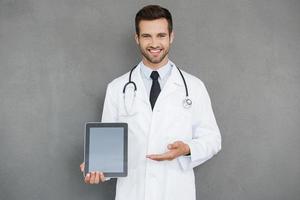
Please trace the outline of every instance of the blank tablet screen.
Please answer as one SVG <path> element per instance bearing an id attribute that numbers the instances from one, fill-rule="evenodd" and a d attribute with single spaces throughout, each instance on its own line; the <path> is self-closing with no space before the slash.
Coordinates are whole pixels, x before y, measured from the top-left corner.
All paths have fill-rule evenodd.
<path id="1" fill-rule="evenodd" d="M 123 176 L 127 168 L 126 147 L 125 149 L 127 140 L 125 133 L 125 127 L 92 127 L 87 126 L 87 134 L 86 138 L 88 143 L 86 147 L 86 154 L 85 155 L 87 159 L 88 163 L 87 167 L 88 172 L 97 171 L 104 172 L 104 175 L 112 177 L 117 176 Z M 107 122 L 100 125 L 107 125 Z M 115 122 L 112 126 L 116 125 Z"/>

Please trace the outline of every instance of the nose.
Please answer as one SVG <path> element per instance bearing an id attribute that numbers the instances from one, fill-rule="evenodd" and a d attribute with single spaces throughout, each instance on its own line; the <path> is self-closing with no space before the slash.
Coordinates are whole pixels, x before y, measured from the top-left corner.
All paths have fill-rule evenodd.
<path id="1" fill-rule="evenodd" d="M 156 38 L 152 38 L 150 45 L 152 48 L 158 48 L 159 47 L 159 43 L 157 39 Z"/>

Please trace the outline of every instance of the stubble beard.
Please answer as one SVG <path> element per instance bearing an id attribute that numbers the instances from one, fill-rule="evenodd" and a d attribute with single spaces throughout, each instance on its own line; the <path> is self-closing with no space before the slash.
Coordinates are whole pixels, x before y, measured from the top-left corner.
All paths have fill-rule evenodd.
<path id="1" fill-rule="evenodd" d="M 163 53 L 161 57 L 156 58 L 150 57 L 152 56 L 148 54 L 147 50 L 145 50 L 140 47 L 139 47 L 142 54 L 146 59 L 149 62 L 155 64 L 157 64 L 163 61 L 164 58 L 168 55 L 169 51 L 169 49 L 168 49 L 165 51 Z"/>

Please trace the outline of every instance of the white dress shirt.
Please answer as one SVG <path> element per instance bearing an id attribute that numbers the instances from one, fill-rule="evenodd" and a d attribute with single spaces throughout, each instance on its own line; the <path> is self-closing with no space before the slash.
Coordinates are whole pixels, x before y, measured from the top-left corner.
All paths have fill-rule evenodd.
<path id="1" fill-rule="evenodd" d="M 150 76 L 153 70 L 149 67 L 143 64 L 145 63 L 141 62 L 140 65 L 141 65 L 140 70 L 141 76 L 145 86 L 146 91 L 149 97 L 152 84 L 152 80 Z M 162 90 L 170 75 L 172 70 L 172 66 L 170 61 L 168 61 L 167 64 L 161 67 L 157 70 L 155 70 L 159 73 L 159 77 L 158 79 L 160 86 L 161 90 Z"/>

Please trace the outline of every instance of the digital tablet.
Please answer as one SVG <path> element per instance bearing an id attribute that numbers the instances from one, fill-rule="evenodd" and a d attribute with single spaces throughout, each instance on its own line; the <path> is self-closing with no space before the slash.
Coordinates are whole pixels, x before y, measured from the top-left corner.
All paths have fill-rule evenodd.
<path id="1" fill-rule="evenodd" d="M 109 123 L 91 122 L 87 122 L 85 128 L 85 145 L 84 149 L 85 173 L 92 172 L 96 171 L 103 172 L 105 177 L 123 177 L 127 176 L 127 172 L 128 164 L 127 166 L 128 138 L 128 127 L 127 123 Z"/>

